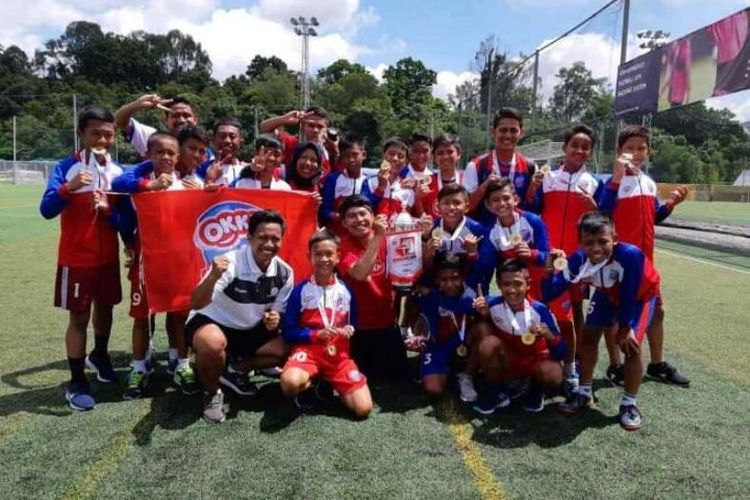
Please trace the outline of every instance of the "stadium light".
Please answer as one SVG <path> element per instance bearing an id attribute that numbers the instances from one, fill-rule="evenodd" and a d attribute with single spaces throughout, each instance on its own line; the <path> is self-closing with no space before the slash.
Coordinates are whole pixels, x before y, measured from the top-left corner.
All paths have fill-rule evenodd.
<path id="1" fill-rule="evenodd" d="M 305 109 L 310 105 L 310 89 L 309 66 L 309 37 L 314 37 L 319 35 L 314 28 L 320 25 L 316 17 L 311 17 L 309 21 L 303 16 L 290 18 L 290 22 L 294 27 L 295 34 L 302 37 L 302 60 L 300 76 L 301 78 L 301 94 L 302 108 Z"/>

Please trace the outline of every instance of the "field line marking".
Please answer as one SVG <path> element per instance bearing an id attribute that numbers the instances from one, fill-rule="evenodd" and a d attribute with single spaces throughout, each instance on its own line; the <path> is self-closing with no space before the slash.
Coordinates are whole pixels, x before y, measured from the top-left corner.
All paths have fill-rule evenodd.
<path id="1" fill-rule="evenodd" d="M 150 400 L 142 400 L 140 405 L 133 417 L 129 420 L 125 428 L 112 437 L 86 467 L 82 473 L 60 497 L 65 500 L 88 498 L 93 497 L 102 481 L 116 469 L 125 457 L 131 444 L 135 439 L 133 431 L 140 421 L 152 410 Z"/>
<path id="2" fill-rule="evenodd" d="M 668 255 L 686 260 L 703 264 L 743 274 L 750 275 L 750 271 L 745 270 L 734 267 L 721 264 L 698 258 L 690 256 L 683 255 L 678 253 L 667 250 L 657 248 L 655 252 L 663 253 Z"/>
<path id="3" fill-rule="evenodd" d="M 0 210 L 5 209 L 12 209 L 31 208 L 38 207 L 38 204 L 34 204 L 30 205 L 16 205 L 4 206 L 0 205 Z"/>
<path id="4" fill-rule="evenodd" d="M 496 478 L 484 459 L 479 448 L 472 438 L 472 427 L 462 414 L 458 411 L 455 398 L 449 396 L 444 398 L 441 407 L 444 419 L 447 423 L 457 448 L 460 452 L 465 465 L 471 474 L 474 484 L 482 499 L 504 500 L 506 498 L 502 484 Z"/>

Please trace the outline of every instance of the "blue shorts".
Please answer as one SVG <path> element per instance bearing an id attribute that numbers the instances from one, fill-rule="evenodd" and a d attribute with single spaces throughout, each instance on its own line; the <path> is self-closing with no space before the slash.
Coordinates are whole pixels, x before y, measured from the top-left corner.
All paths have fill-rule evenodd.
<path id="1" fill-rule="evenodd" d="M 420 359 L 420 372 L 422 377 L 430 375 L 439 375 L 448 374 L 450 361 L 456 350 L 461 343 L 460 335 L 456 334 L 446 341 L 440 343 L 428 342 L 424 350 Z"/>
<path id="2" fill-rule="evenodd" d="M 607 328 L 615 325 L 618 310 L 614 307 L 606 296 L 599 291 L 596 291 L 590 301 L 588 312 L 586 319 L 586 326 L 600 328 Z M 657 304 L 657 296 L 654 295 L 648 299 L 637 303 L 638 315 L 639 318 L 637 324 L 633 328 L 637 342 L 640 344 L 645 336 L 646 332 L 652 321 Z"/>

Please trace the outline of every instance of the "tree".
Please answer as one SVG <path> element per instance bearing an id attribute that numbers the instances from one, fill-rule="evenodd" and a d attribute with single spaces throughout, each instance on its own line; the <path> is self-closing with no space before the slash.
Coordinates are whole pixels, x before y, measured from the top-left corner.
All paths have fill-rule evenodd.
<path id="1" fill-rule="evenodd" d="M 365 75 L 369 75 L 369 73 L 363 65 L 356 63 L 352 63 L 345 59 L 339 59 L 328 66 L 320 69 L 317 74 L 317 78 L 322 83 L 330 85 L 338 83 L 344 78 L 352 74 Z"/>
<path id="2" fill-rule="evenodd" d="M 386 83 L 386 92 L 391 101 L 394 113 L 398 116 L 416 119 L 421 118 L 420 109 L 431 102 L 433 98 L 431 93 L 432 87 L 436 82 L 436 72 L 425 67 L 422 62 L 409 57 L 400 60 L 394 65 L 388 67 L 384 72 L 383 77 Z"/>
<path id="3" fill-rule="evenodd" d="M 561 68 L 555 77 L 560 81 L 554 88 L 553 94 L 550 100 L 550 111 L 552 115 L 566 121 L 580 120 L 589 109 L 590 104 L 601 95 L 607 93 L 606 82 L 605 78 L 594 78 L 583 62 L 578 61 L 568 68 Z"/>
<path id="4" fill-rule="evenodd" d="M 246 69 L 245 74 L 250 80 L 256 80 L 262 78 L 267 69 L 271 69 L 278 73 L 284 73 L 289 71 L 285 62 L 276 56 L 266 57 L 260 55 L 256 55 Z"/>
<path id="5" fill-rule="evenodd" d="M 473 60 L 473 68 L 479 75 L 479 85 L 480 89 L 479 102 L 482 111 L 486 112 L 489 102 L 492 108 L 491 112 L 501 107 L 513 107 L 523 111 L 531 110 L 533 90 L 525 86 L 522 82 L 528 80 L 531 70 L 528 65 L 520 66 L 511 60 L 505 52 L 500 52 L 498 42 L 494 36 L 490 36 L 481 42 Z"/>

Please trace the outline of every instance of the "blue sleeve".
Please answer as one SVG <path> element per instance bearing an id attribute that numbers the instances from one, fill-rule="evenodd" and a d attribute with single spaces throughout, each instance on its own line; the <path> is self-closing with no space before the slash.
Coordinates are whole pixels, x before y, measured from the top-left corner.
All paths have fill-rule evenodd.
<path id="1" fill-rule="evenodd" d="M 112 190 L 116 192 L 133 194 L 141 191 L 140 182 L 144 179 L 154 170 L 150 161 L 146 161 L 139 164 L 132 168 L 125 171 L 120 175 L 115 178 L 112 182 Z"/>
<path id="2" fill-rule="evenodd" d="M 371 176 L 364 181 L 361 192 L 361 195 L 368 199 L 372 206 L 374 211 L 377 213 L 377 209 L 380 202 L 382 198 L 378 196 L 371 190 L 370 185 Z"/>
<path id="3" fill-rule="evenodd" d="M 123 242 L 128 246 L 132 246 L 135 241 L 135 233 L 137 226 L 137 216 L 131 200 L 129 197 L 124 197 L 123 199 L 119 200 L 115 209 L 116 219 L 117 221 L 116 226 Z"/>
<path id="4" fill-rule="evenodd" d="M 549 240 L 546 226 L 540 217 L 533 214 L 527 213 L 527 219 L 532 227 L 535 249 L 537 252 L 537 257 L 535 262 L 537 265 L 544 266 L 550 249 Z"/>
<path id="5" fill-rule="evenodd" d="M 208 168 L 212 165 L 213 161 L 213 157 L 212 159 L 207 160 L 200 164 L 197 170 L 196 169 L 196 174 L 201 180 L 205 181 Z"/>
<path id="6" fill-rule="evenodd" d="M 601 197 L 604 190 L 604 183 L 600 180 L 601 179 L 595 178 L 597 182 L 597 186 L 593 195 L 593 199 L 598 203 L 598 201 Z"/>
<path id="7" fill-rule="evenodd" d="M 288 299 L 283 321 L 282 337 L 285 342 L 292 344 L 307 343 L 311 343 L 312 329 L 301 326 L 301 291 L 306 281 L 294 287 Z"/>
<path id="8" fill-rule="evenodd" d="M 556 271 L 551 275 L 545 275 L 542 280 L 541 285 L 543 302 L 548 303 L 560 296 L 572 285 L 567 276 L 576 276 L 585 261 L 583 254 L 579 251 L 567 258 L 568 264 L 568 275 L 565 271 L 560 272 Z"/>
<path id="9" fill-rule="evenodd" d="M 57 163 L 49 177 L 47 187 L 42 197 L 40 205 L 40 212 L 45 219 L 51 219 L 60 214 L 67 204 L 66 200 L 61 196 L 59 191 L 61 187 L 67 183 L 66 179 L 66 175 L 71 166 L 77 161 L 73 158 L 67 158 Z"/>
<path id="10" fill-rule="evenodd" d="M 405 179 L 409 173 L 409 165 L 405 165 L 399 172 L 399 179 Z"/>
<path id="11" fill-rule="evenodd" d="M 666 204 L 661 202 L 656 198 L 654 198 L 655 208 L 656 208 L 655 219 L 655 223 L 658 224 L 662 222 L 671 215 L 672 209 Z"/>
<path id="12" fill-rule="evenodd" d="M 450 297 L 440 294 L 439 297 L 439 306 L 452 312 L 460 314 L 471 315 L 476 312 L 473 307 L 474 299 L 470 297 L 461 296 L 459 297 Z"/>
<path id="13" fill-rule="evenodd" d="M 337 179 L 340 174 L 338 171 L 330 174 L 325 180 L 321 192 L 321 196 L 322 200 L 321 205 L 321 217 L 324 225 L 330 223 L 331 219 L 331 214 L 334 213 L 335 195 L 335 187 Z"/>
<path id="14" fill-rule="evenodd" d="M 543 209 L 544 197 L 544 188 L 542 183 L 537 188 L 533 200 L 529 203 L 524 204 L 528 210 L 533 212 L 537 214 L 541 214 Z"/>
<path id="15" fill-rule="evenodd" d="M 617 313 L 617 321 L 620 326 L 628 326 L 633 329 L 637 324 L 639 319 L 640 313 L 638 294 L 643 277 L 645 257 L 641 251 L 635 247 L 630 245 L 618 244 L 617 252 L 618 254 L 617 259 L 623 268 L 623 274 L 619 292 L 620 294 L 620 307 Z"/>
<path id="16" fill-rule="evenodd" d="M 610 177 L 607 181 L 598 198 L 596 198 L 599 210 L 610 215 L 613 214 L 617 204 L 618 198 L 618 189 L 619 185 L 615 186 L 612 185 L 612 178 Z"/>
<path id="17" fill-rule="evenodd" d="M 557 343 L 551 345 L 547 343 L 551 358 L 555 360 L 563 360 L 566 358 L 568 351 L 567 343 L 561 338 L 559 328 L 549 309 L 544 305 L 536 302 L 533 306 L 539 315 L 542 321 L 558 339 Z"/>

